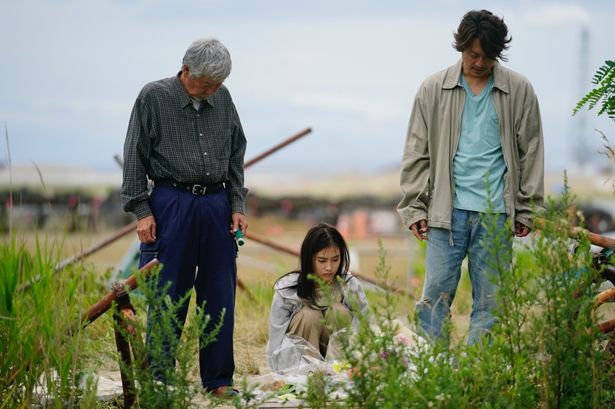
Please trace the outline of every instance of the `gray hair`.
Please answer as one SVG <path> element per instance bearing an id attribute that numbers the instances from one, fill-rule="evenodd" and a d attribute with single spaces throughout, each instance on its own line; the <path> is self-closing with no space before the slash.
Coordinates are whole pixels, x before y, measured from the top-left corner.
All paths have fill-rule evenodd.
<path id="1" fill-rule="evenodd" d="M 212 80 L 222 82 L 227 78 L 231 71 L 232 64 L 230 54 L 224 45 L 219 41 L 215 39 L 200 39 L 193 42 L 187 50 L 182 61 L 183 65 L 187 65 L 190 73 L 190 77 L 195 78 L 206 76 Z"/>

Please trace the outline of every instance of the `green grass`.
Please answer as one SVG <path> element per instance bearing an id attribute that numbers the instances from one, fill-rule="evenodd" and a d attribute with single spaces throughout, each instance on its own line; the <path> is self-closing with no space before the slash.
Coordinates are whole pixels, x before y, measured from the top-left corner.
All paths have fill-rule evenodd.
<path id="1" fill-rule="evenodd" d="M 465 343 L 471 301 L 469 281 L 465 270 L 452 310 L 451 344 L 441 343 L 422 348 L 416 356 L 405 356 L 394 340 L 394 328 L 387 324 L 399 317 L 413 325 L 414 298 L 380 292 L 367 292 L 370 303 L 376 310 L 372 315 L 383 331 L 376 335 L 367 323 L 362 326 L 346 356 L 358 375 L 347 402 L 328 401 L 322 390 L 333 391 L 326 377 L 312 379 L 306 399 L 315 407 L 485 407 L 563 407 L 608 407 L 614 400 L 612 372 L 604 346 L 605 338 L 594 330 L 597 318 L 592 309 L 592 290 L 587 241 L 583 241 L 576 257 L 569 256 L 567 236 L 559 229 L 547 230 L 536 238 L 534 247 L 516 252 L 512 271 L 502 273 L 500 325 L 495 328 L 490 343 L 469 348 Z M 84 310 L 107 292 L 108 273 L 97 261 L 80 263 L 57 274 L 53 272 L 55 264 L 67 255 L 66 245 L 79 247 L 79 240 L 97 241 L 93 236 L 39 238 L 32 236 L 27 242 L 13 237 L 0 242 L 0 392 L 3 396 L 0 409 L 26 407 L 36 400 L 35 387 L 43 381 L 49 392 L 47 407 L 110 407 L 95 400 L 93 383 L 87 383 L 98 370 L 117 371 L 119 367 L 115 346 L 112 316 L 108 312 L 84 330 L 73 331 Z M 296 267 L 297 259 L 249 242 L 239 251 L 239 277 L 250 290 L 251 297 L 239 290 L 237 297 L 235 344 L 237 381 L 267 371 L 264 349 L 267 340 L 269 308 L 275 279 Z M 140 385 L 139 398 L 143 407 L 202 407 L 216 404 L 200 395 L 198 374 L 196 335 L 200 330 L 196 307 L 191 304 L 176 371 L 171 374 L 179 388 L 170 391 L 155 384 L 148 373 L 129 368 Z M 396 251 L 386 254 L 371 250 L 361 252 L 361 273 L 410 289 L 418 298 L 424 273 L 424 246 L 415 246 L 409 262 L 399 249 L 408 248 L 405 238 L 388 238 L 382 242 L 382 252 L 391 247 Z M 136 309 L 139 333 L 144 334 L 148 298 L 134 295 L 131 299 Z M 302 232 L 293 230 L 271 239 L 290 245 L 298 245 Z M 377 239 L 352 240 L 352 244 L 364 249 L 378 247 Z M 41 277 L 29 291 L 18 291 L 22 284 L 36 276 Z M 551 218 L 558 219 L 560 204 L 551 208 Z M 585 297 L 575 298 L 569 294 L 580 289 Z M 414 276 L 408 277 L 409 265 Z"/>
<path id="2" fill-rule="evenodd" d="M 57 261 L 58 246 L 53 243 L 37 242 L 34 253 L 27 251 L 22 243 L 14 239 L 0 246 L 0 299 L 2 303 L 0 310 L 0 388 L 3 398 L 0 407 L 22 407 L 35 400 L 34 387 L 45 386 L 49 397 L 48 407 L 76 407 L 78 401 L 89 398 L 93 392 L 91 387 L 83 389 L 78 386 L 88 373 L 84 365 L 87 361 L 85 354 L 88 334 L 78 326 L 83 306 L 93 302 L 95 294 L 100 291 L 100 282 L 96 274 L 82 267 L 75 269 L 69 268 L 59 275 L 54 274 L 54 268 Z M 27 281 L 33 283 L 28 290 L 20 290 Z"/>

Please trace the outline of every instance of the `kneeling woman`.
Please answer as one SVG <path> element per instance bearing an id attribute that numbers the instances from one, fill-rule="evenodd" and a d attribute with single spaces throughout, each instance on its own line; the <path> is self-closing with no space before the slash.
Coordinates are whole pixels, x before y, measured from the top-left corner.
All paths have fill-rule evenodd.
<path id="1" fill-rule="evenodd" d="M 269 364 L 274 372 L 295 367 L 306 361 L 305 355 L 322 360 L 326 356 L 330 335 L 336 331 L 349 325 L 357 313 L 364 313 L 367 309 L 367 299 L 358 279 L 349 272 L 349 255 L 347 246 L 341 234 L 332 226 L 325 224 L 319 224 L 309 230 L 301 246 L 299 270 L 288 273 L 277 280 L 274 286 L 274 293 L 270 315 L 268 351 Z"/>

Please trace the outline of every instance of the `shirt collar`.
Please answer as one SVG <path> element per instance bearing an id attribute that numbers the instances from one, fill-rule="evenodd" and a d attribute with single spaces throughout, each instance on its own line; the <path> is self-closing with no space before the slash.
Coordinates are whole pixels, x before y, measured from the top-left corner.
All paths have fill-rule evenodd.
<path id="1" fill-rule="evenodd" d="M 461 86 L 460 81 L 462 66 L 462 60 L 460 59 L 456 64 L 448 69 L 446 75 L 445 79 L 442 85 L 443 89 L 452 89 L 458 86 Z M 509 93 L 509 85 L 503 67 L 496 61 L 493 68 L 493 87 L 498 89 L 505 93 Z"/>
<path id="2" fill-rule="evenodd" d="M 180 80 L 181 70 L 175 77 L 174 81 L 176 92 L 180 102 L 180 107 L 184 108 L 188 105 L 192 105 L 192 100 L 183 87 Z M 213 95 L 200 102 L 206 102 L 214 108 Z"/>

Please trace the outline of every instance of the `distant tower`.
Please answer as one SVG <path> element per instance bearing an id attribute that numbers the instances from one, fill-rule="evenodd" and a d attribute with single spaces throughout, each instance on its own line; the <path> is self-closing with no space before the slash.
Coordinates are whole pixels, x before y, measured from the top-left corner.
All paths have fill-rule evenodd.
<path id="1" fill-rule="evenodd" d="M 5 169 L 7 166 L 10 153 L 8 149 L 9 149 L 8 131 L 6 122 L 3 123 L 4 127 L 4 134 L 6 138 L 6 139 L 5 143 L 7 148 L 6 155 L 5 157 L 4 153 L 0 159 L 0 170 Z"/>
<path id="2" fill-rule="evenodd" d="M 592 155 L 594 154 L 590 148 L 593 144 L 590 143 L 586 130 L 587 126 L 587 109 L 582 109 L 576 113 L 573 128 L 573 134 L 574 140 L 573 147 L 574 151 L 573 154 L 577 166 L 582 168 L 589 164 L 592 160 Z M 583 27 L 580 34 L 579 66 L 578 79 L 578 94 L 575 103 L 583 97 L 591 88 L 588 65 L 589 59 L 589 32 L 587 28 Z"/>

